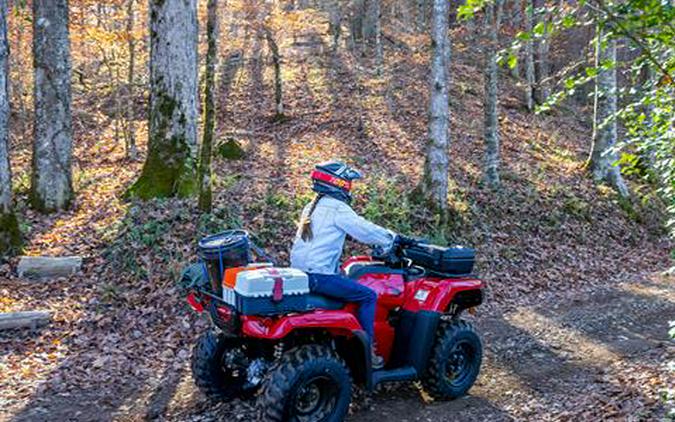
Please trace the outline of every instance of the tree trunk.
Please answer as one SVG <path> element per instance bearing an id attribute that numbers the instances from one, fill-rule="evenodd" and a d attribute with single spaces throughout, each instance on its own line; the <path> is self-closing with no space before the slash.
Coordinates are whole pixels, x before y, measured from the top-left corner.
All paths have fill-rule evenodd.
<path id="1" fill-rule="evenodd" d="M 342 26 L 342 12 L 340 2 L 339 0 L 330 0 L 328 5 L 329 11 L 329 32 L 331 35 L 332 40 L 331 47 L 333 52 L 337 51 L 341 34 Z"/>
<path id="2" fill-rule="evenodd" d="M 208 49 L 207 47 L 205 74 L 204 115 L 204 125 L 199 166 L 199 178 L 200 182 L 199 199 L 199 208 L 205 212 L 210 212 L 212 208 L 211 165 L 212 148 L 215 128 L 215 123 L 216 105 L 214 92 L 215 88 L 215 74 L 218 46 L 217 44 L 219 32 L 218 17 L 218 0 L 208 0 L 207 5 L 207 29 L 206 27 Z"/>
<path id="3" fill-rule="evenodd" d="M 11 170 L 9 156 L 9 115 L 10 111 L 9 90 L 9 48 L 7 32 L 7 28 L 8 0 L 0 0 L 0 216 L 13 211 L 12 201 Z M 0 248 L 3 246 L 0 239 Z M 3 226 L 0 229 L 4 233 Z"/>
<path id="4" fill-rule="evenodd" d="M 602 47 L 602 32 L 598 30 L 598 40 L 596 46 L 596 56 L 595 61 L 596 67 L 605 62 L 613 63 L 612 69 L 601 71 L 596 78 L 594 100 L 594 115 L 592 145 L 589 160 L 589 166 L 593 177 L 596 182 L 605 182 L 612 186 L 622 198 L 630 197 L 628 189 L 621 175 L 619 166 L 614 164 L 617 160 L 617 156 L 613 150 L 617 141 L 617 121 L 615 115 L 617 111 L 617 89 L 616 56 L 616 41 L 612 39 L 606 40 L 606 47 Z"/>
<path id="5" fill-rule="evenodd" d="M 22 72 L 17 72 L 16 77 L 10 81 L 10 92 L 13 96 L 13 101 L 9 102 L 15 104 L 14 113 L 17 117 L 17 122 L 20 126 L 19 129 L 20 133 L 27 133 L 28 115 L 29 115 L 26 104 L 26 98 L 29 97 L 26 86 L 26 78 L 29 76 Z M 18 50 L 24 48 L 24 38 L 30 32 L 27 27 L 30 23 L 23 22 L 24 18 L 15 20 L 17 27 L 16 35 L 14 39 L 14 48 Z M 10 66 L 15 66 L 20 69 L 24 69 L 27 65 L 23 55 L 10 56 Z M 10 2 L 9 8 L 11 13 L 13 7 Z M 13 37 L 8 37 L 11 41 Z M 12 47 L 10 44 L 10 51 Z"/>
<path id="6" fill-rule="evenodd" d="M 416 0 L 416 7 L 417 27 L 418 31 L 422 32 L 426 30 L 427 24 L 427 2 L 430 0 Z M 436 1 L 434 0 L 434 5 Z"/>
<path id="7" fill-rule="evenodd" d="M 400 8 L 400 18 L 403 25 L 403 31 L 410 31 L 413 26 L 413 21 L 411 17 L 411 5 L 410 0 L 406 0 L 399 4 Z"/>
<path id="8" fill-rule="evenodd" d="M 50 212 L 67 208 L 71 203 L 73 195 L 71 168 L 72 148 L 71 84 L 71 65 L 68 24 L 68 0 L 33 0 L 34 97 L 35 110 L 31 201 L 34 208 L 44 212 Z"/>
<path id="9" fill-rule="evenodd" d="M 128 0 L 127 7 L 127 17 L 126 30 L 128 38 L 128 45 L 129 63 L 127 77 L 127 88 L 126 131 L 125 135 L 126 143 L 126 152 L 127 158 L 135 161 L 138 157 L 135 135 L 134 91 L 135 55 L 135 40 L 133 34 L 135 18 L 134 4 L 136 0 Z"/>
<path id="10" fill-rule="evenodd" d="M 380 0 L 366 0 L 365 7 L 365 18 L 363 26 L 363 38 L 374 51 L 378 70 L 380 73 L 383 62 L 383 52 L 381 38 L 381 4 Z"/>
<path id="11" fill-rule="evenodd" d="M 448 35 L 448 10 L 449 2 L 445 0 L 434 0 L 433 5 L 432 30 L 432 49 L 430 91 L 431 89 L 427 147 L 422 188 L 428 202 L 441 217 L 445 220 L 447 207 L 449 160 L 448 155 L 448 72 L 450 49 Z"/>
<path id="12" fill-rule="evenodd" d="M 10 111 L 9 90 L 9 42 L 7 34 L 7 16 L 9 11 L 7 0 L 0 0 L 0 257 L 14 250 L 19 246 L 21 239 L 17 220 L 13 211 L 12 198 L 11 170 L 9 156 L 9 115 Z"/>
<path id="13" fill-rule="evenodd" d="M 364 17 L 362 29 L 363 33 L 363 39 L 369 42 L 373 42 L 375 38 L 377 28 L 377 21 L 379 18 L 379 9 L 380 5 L 378 0 L 364 0 Z"/>
<path id="14" fill-rule="evenodd" d="M 525 98 L 528 111 L 532 112 L 534 109 L 534 97 L 535 75 L 533 43 L 530 37 L 526 42 L 525 47 L 525 71 L 526 77 L 525 94 Z M 525 15 L 525 30 L 527 33 L 531 33 L 533 26 L 533 0 L 527 0 Z"/>
<path id="15" fill-rule="evenodd" d="M 513 9 L 513 15 L 512 24 L 517 34 L 521 28 L 522 19 L 523 15 L 522 4 L 522 0 L 514 0 Z M 516 79 L 520 79 L 520 70 L 521 60 L 518 60 L 513 68 L 511 68 L 511 76 Z M 514 54 L 520 56 L 520 49 Z"/>
<path id="16" fill-rule="evenodd" d="M 499 187 L 500 183 L 499 167 L 500 159 L 498 116 L 498 68 L 497 64 L 498 34 L 502 4 L 502 0 L 496 0 L 496 4 L 490 3 L 486 6 L 485 25 L 487 36 L 485 52 L 484 89 L 484 137 L 486 148 L 484 175 L 485 181 L 490 188 L 495 189 Z"/>
<path id="17" fill-rule="evenodd" d="M 266 27 L 264 27 L 265 36 L 272 55 L 274 71 L 275 91 L 275 120 L 283 119 L 284 115 L 283 98 L 281 71 L 281 58 L 279 48 L 270 29 Z"/>
<path id="18" fill-rule="evenodd" d="M 229 54 L 226 59 L 222 61 L 219 81 L 220 87 L 219 97 L 222 99 L 226 99 L 229 95 L 230 89 L 237 72 L 242 65 L 245 57 L 241 51 L 236 51 Z M 220 108 L 224 108 L 224 103 Z"/>
<path id="19" fill-rule="evenodd" d="M 364 17 L 365 11 L 365 0 L 352 0 L 350 10 L 350 48 L 354 49 L 358 46 L 362 44 L 363 38 Z"/>
<path id="20" fill-rule="evenodd" d="M 129 189 L 126 195 L 143 199 L 174 196 L 185 197 L 193 195 L 198 189 L 195 160 L 196 156 L 198 80 L 197 51 L 197 7 L 196 0 L 150 0 L 150 95 L 148 153 L 140 178 Z"/>
<path id="21" fill-rule="evenodd" d="M 535 69 L 536 83 L 535 98 L 538 104 L 543 104 L 550 94 L 549 83 L 549 61 L 548 57 L 550 38 L 551 24 L 550 20 L 551 14 L 546 10 L 540 10 L 539 15 L 540 23 L 542 23 L 544 28 L 544 32 L 536 44 L 537 53 L 537 57 Z M 541 0 L 541 8 L 546 8 L 546 0 Z"/>

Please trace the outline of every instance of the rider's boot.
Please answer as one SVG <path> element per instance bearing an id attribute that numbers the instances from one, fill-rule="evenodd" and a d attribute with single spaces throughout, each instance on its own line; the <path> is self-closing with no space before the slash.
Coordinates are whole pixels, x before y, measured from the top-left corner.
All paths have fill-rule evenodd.
<path id="1" fill-rule="evenodd" d="M 378 355 L 375 350 L 377 348 L 373 345 L 372 349 L 371 350 L 371 364 L 373 369 L 381 369 L 384 365 L 384 360 L 382 356 Z"/>

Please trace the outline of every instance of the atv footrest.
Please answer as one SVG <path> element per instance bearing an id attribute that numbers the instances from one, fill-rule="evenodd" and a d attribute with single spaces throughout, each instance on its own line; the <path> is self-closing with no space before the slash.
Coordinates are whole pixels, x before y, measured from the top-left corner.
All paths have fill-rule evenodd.
<path id="1" fill-rule="evenodd" d="M 372 373 L 372 383 L 373 387 L 377 386 L 378 384 L 383 382 L 404 381 L 417 379 L 417 372 L 415 368 L 411 366 L 407 366 L 389 370 L 377 370 Z"/>

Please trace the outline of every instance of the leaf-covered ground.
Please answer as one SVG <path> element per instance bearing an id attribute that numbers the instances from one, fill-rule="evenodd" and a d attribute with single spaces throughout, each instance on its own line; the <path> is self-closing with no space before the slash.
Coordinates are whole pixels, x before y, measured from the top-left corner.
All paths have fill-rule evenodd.
<path id="1" fill-rule="evenodd" d="M 192 385 L 187 365 L 193 339 L 209 325 L 189 311 L 174 283 L 180 268 L 193 259 L 195 240 L 206 233 L 238 225 L 248 228 L 276 257 L 286 261 L 299 208 L 310 198 L 307 176 L 314 162 L 337 156 L 351 162 L 369 175 L 357 194 L 356 208 L 367 216 L 402 232 L 473 245 L 479 250 L 478 272 L 489 284 L 489 296 L 476 321 L 483 334 L 487 352 L 482 374 L 470 397 L 450 403 L 424 403 L 412 386 L 397 385 L 375 394 L 355 393 L 352 417 L 355 421 L 399 417 L 410 420 L 489 419 L 653 419 L 665 413 L 658 396 L 670 381 L 664 365 L 674 352 L 666 337 L 668 319 L 675 319 L 673 279 L 653 276 L 672 265 L 669 254 L 673 247 L 660 225 L 660 205 L 652 197 L 629 208 L 618 203 L 612 191 L 592 185 L 583 172 L 590 132 L 587 108 L 573 104 L 549 117 L 526 114 L 516 83 L 503 73 L 501 108 L 503 190 L 494 193 L 481 186 L 482 79 L 480 62 L 467 45 L 467 35 L 458 30 L 453 33 L 451 108 L 451 224 L 440 228 L 422 207 L 406 199 L 420 177 L 424 147 L 427 97 L 427 39 L 407 36 L 386 45 L 386 67 L 379 77 L 370 62 L 343 51 L 331 55 L 320 32 L 305 31 L 294 48 L 288 40 L 284 65 L 285 95 L 288 119 L 273 123 L 273 81 L 264 54 L 257 61 L 254 46 L 246 48 L 245 60 L 227 93 L 222 89 L 219 138 L 236 138 L 245 146 L 246 158 L 240 161 L 215 160 L 215 211 L 202 217 L 190 201 L 169 200 L 125 204 L 119 196 L 139 173 L 141 164 L 123 160 L 122 146 L 113 144 L 104 116 L 92 117 L 83 98 L 76 98 L 76 202 L 72 210 L 47 217 L 30 212 L 25 205 L 30 169 L 29 140 L 16 136 L 14 167 L 17 195 L 29 254 L 84 255 L 83 272 L 67 279 L 33 282 L 16 279 L 13 260 L 0 269 L 0 311 L 47 309 L 55 313 L 54 323 L 40 331 L 0 333 L 0 420 L 140 420 L 146 418 L 176 420 L 250 420 L 253 414 L 249 403 L 208 404 Z"/>

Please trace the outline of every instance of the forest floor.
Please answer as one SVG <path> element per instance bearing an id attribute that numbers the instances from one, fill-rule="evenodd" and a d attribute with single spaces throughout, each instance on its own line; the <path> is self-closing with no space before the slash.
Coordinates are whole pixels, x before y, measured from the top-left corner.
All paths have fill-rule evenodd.
<path id="1" fill-rule="evenodd" d="M 544 302 L 518 306 L 504 312 L 480 312 L 474 319 L 485 345 L 484 363 L 478 380 L 466 397 L 450 402 L 426 402 L 413 384 L 395 384 L 382 387 L 372 394 L 356 389 L 349 421 L 391 420 L 404 421 L 600 420 L 660 420 L 665 416 L 667 404 L 660 399 L 661 391 L 673 386 L 673 377 L 666 369 L 666 362 L 675 358 L 675 345 L 666 338 L 667 319 L 675 316 L 675 284 L 671 278 L 655 277 L 647 280 L 637 280 L 591 291 L 557 295 Z M 165 370 L 142 377 L 134 376 L 133 358 L 127 362 L 128 376 L 113 380 L 107 379 L 106 371 L 95 361 L 85 369 L 91 379 L 100 381 L 87 388 L 75 388 L 62 392 L 45 389 L 36 393 L 19 409 L 6 408 L 0 412 L 0 419 L 16 421 L 59 420 L 167 420 L 176 421 L 255 420 L 254 402 L 213 403 L 201 396 L 192 382 L 186 357 L 179 351 L 173 364 L 167 365 Z M 68 366 L 63 373 L 58 369 L 49 374 L 49 382 L 67 382 Z M 24 338 L 27 342 L 34 336 L 26 333 Z"/>
<path id="2" fill-rule="evenodd" d="M 470 38 L 458 30 L 453 35 L 451 102 L 451 223 L 439 226 L 423 207 L 407 199 L 420 177 L 423 159 L 428 93 L 428 38 L 389 33 L 396 42 L 386 44 L 386 67 L 378 76 L 371 63 L 342 50 L 332 55 L 319 34 L 308 31 L 296 47 L 285 49 L 284 73 L 287 120 L 272 121 L 273 99 L 269 61 L 250 45 L 241 46 L 247 57 L 230 87 L 221 87 L 218 139 L 235 138 L 243 144 L 247 156 L 242 161 L 214 160 L 214 212 L 200 215 L 193 200 L 123 201 L 121 195 L 139 173 L 142 163 L 125 160 L 122 140 L 115 141 L 109 120 L 93 97 L 74 86 L 75 172 L 76 200 L 71 210 L 43 217 L 27 207 L 30 167 L 30 127 L 19 128 L 12 138 L 15 193 L 28 255 L 83 255 L 84 269 L 72 277 L 41 282 L 21 280 L 16 275 L 16 258 L 0 266 L 0 312 L 44 309 L 54 312 L 53 324 L 35 331 L 0 333 L 0 420 L 250 420 L 253 415 L 250 403 L 210 405 L 193 387 L 187 364 L 194 339 L 209 325 L 190 311 L 175 283 L 182 267 L 194 259 L 195 240 L 208 233 L 237 226 L 246 227 L 281 263 L 286 261 L 300 207 L 311 197 L 307 176 L 314 163 L 334 157 L 348 160 L 370 176 L 356 191 L 355 208 L 367 217 L 403 233 L 425 235 L 436 241 L 468 244 L 478 248 L 477 272 L 488 284 L 488 299 L 475 319 L 487 351 L 481 376 L 468 397 L 450 403 L 424 403 L 411 385 L 394 385 L 374 394 L 355 393 L 351 418 L 356 421 L 388 418 L 393 420 L 606 419 L 654 420 L 665 413 L 658 394 L 674 384 L 665 363 L 673 358 L 673 344 L 667 340 L 668 320 L 675 320 L 674 278 L 660 275 L 672 265 L 673 244 L 662 227 L 663 206 L 637 178 L 628 180 L 637 198 L 630 206 L 619 201 L 610 189 L 591 183 L 584 170 L 590 132 L 588 106 L 570 103 L 548 115 L 536 116 L 525 111 L 519 86 L 503 71 L 501 92 L 502 189 L 494 193 L 482 185 L 482 62 L 469 49 Z M 144 115 L 139 111 L 137 126 L 141 150 L 145 150 Z"/>

